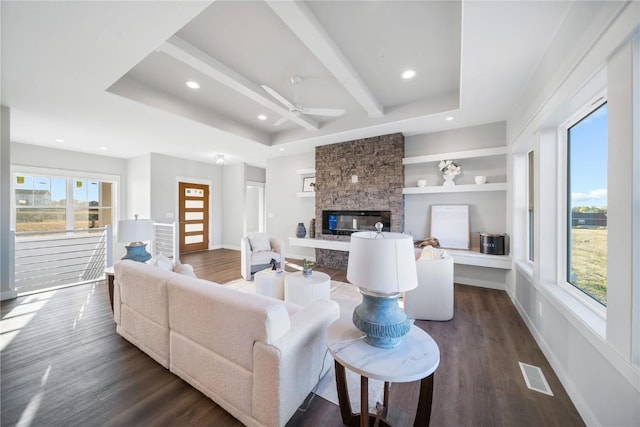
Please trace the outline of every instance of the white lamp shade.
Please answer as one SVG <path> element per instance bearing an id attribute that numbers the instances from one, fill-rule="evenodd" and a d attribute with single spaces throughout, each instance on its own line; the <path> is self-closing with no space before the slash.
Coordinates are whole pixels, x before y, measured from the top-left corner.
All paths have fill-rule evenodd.
<path id="1" fill-rule="evenodd" d="M 347 280 L 358 287 L 371 291 L 382 293 L 393 293 L 406 291 L 416 288 L 418 283 L 417 278 L 414 247 L 412 237 L 401 233 L 356 232 L 351 235 L 347 273 Z"/>
<path id="2" fill-rule="evenodd" d="M 150 220 L 143 220 L 138 219 L 134 220 L 120 220 L 118 223 L 118 242 L 134 242 L 151 240 L 153 235 L 153 222 Z"/>

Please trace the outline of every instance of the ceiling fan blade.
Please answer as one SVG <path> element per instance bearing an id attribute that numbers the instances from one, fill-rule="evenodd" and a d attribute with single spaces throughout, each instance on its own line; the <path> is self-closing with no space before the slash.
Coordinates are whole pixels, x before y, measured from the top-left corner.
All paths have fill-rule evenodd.
<path id="1" fill-rule="evenodd" d="M 274 126 L 278 126 L 282 124 L 288 120 L 288 117 L 284 116 L 283 116 L 272 125 Z"/>
<path id="2" fill-rule="evenodd" d="M 302 108 L 301 111 L 304 114 L 314 115 L 327 116 L 340 116 L 345 113 L 345 109 L 325 108 Z"/>
<path id="3" fill-rule="evenodd" d="M 296 108 L 293 104 L 283 97 L 281 95 L 271 88 L 265 85 L 261 85 L 262 88 L 273 97 L 284 105 L 290 110 L 295 110 Z"/>

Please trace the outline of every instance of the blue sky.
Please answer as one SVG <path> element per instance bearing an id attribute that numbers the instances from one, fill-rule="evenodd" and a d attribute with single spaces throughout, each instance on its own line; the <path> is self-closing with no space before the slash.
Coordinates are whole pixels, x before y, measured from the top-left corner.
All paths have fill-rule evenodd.
<path id="1" fill-rule="evenodd" d="M 572 206 L 590 206 L 607 207 L 607 105 L 605 104 L 589 116 L 571 128 L 570 132 L 571 140 L 570 152 L 571 162 L 571 176 Z"/>

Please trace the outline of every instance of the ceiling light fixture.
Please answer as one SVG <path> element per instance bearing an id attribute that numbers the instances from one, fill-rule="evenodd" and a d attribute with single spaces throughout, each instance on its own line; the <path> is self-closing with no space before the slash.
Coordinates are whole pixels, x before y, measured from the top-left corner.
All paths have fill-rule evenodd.
<path id="1" fill-rule="evenodd" d="M 451 121 L 453 120 L 453 117 L 451 116 L 449 116 L 444 120 Z"/>
<path id="2" fill-rule="evenodd" d="M 262 121 L 266 120 L 267 118 L 267 116 L 263 114 L 261 114 L 257 116 L 258 119 Z"/>
<path id="3" fill-rule="evenodd" d="M 416 75 L 416 71 L 411 69 L 409 69 L 405 71 L 401 75 L 403 79 L 410 79 L 414 77 Z"/>
<path id="4" fill-rule="evenodd" d="M 56 137 L 55 142 L 62 143 L 64 142 L 64 140 L 59 138 L 57 138 Z"/>
<path id="5" fill-rule="evenodd" d="M 278 150 L 282 151 L 285 151 L 285 148 L 282 147 Z"/>
<path id="6" fill-rule="evenodd" d="M 108 147 L 104 146 L 102 146 L 98 148 L 101 150 L 106 151 L 108 150 Z"/>
<path id="7" fill-rule="evenodd" d="M 215 164 L 218 165 L 223 166 L 225 163 L 225 158 L 223 154 L 217 154 L 215 158 Z"/>
<path id="8" fill-rule="evenodd" d="M 194 81 L 188 81 L 185 83 L 189 88 L 194 89 L 199 89 L 200 87 L 199 83 L 198 83 Z"/>

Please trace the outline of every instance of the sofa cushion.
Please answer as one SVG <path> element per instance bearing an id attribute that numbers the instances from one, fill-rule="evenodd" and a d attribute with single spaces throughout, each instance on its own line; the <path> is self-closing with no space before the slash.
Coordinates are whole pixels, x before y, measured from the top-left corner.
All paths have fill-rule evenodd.
<path id="1" fill-rule="evenodd" d="M 280 260 L 280 254 L 276 252 L 270 251 L 265 251 L 261 252 L 255 252 L 252 254 L 251 263 L 252 265 L 256 265 L 269 264 L 271 259 L 275 259 L 278 263 Z"/>
<path id="2" fill-rule="evenodd" d="M 152 259 L 151 264 L 154 265 L 159 268 L 164 270 L 173 271 L 174 269 L 174 264 L 168 257 L 163 254 L 159 254 L 154 258 Z"/>
<path id="3" fill-rule="evenodd" d="M 120 302 L 143 316 L 164 327 L 168 327 L 168 305 L 166 285 L 171 278 L 175 276 L 173 272 L 158 268 L 152 268 L 144 263 L 128 260 L 121 260 L 114 264 L 115 279 L 120 285 Z"/>
<path id="4" fill-rule="evenodd" d="M 179 274 L 185 275 L 187 276 L 196 278 L 197 277 L 194 272 L 192 265 L 188 264 L 176 263 L 173 269 L 173 271 Z"/>
<path id="5" fill-rule="evenodd" d="M 271 244 L 267 233 L 255 233 L 249 237 L 250 244 L 253 252 L 258 252 L 271 251 Z"/>
<path id="6" fill-rule="evenodd" d="M 169 302 L 169 320 L 171 330 L 211 350 L 250 371 L 253 371 L 253 346 L 256 340 L 270 345 L 290 329 L 289 313 L 281 301 L 255 294 L 244 293 L 205 281 L 184 276 L 175 276 L 168 284 Z"/>

